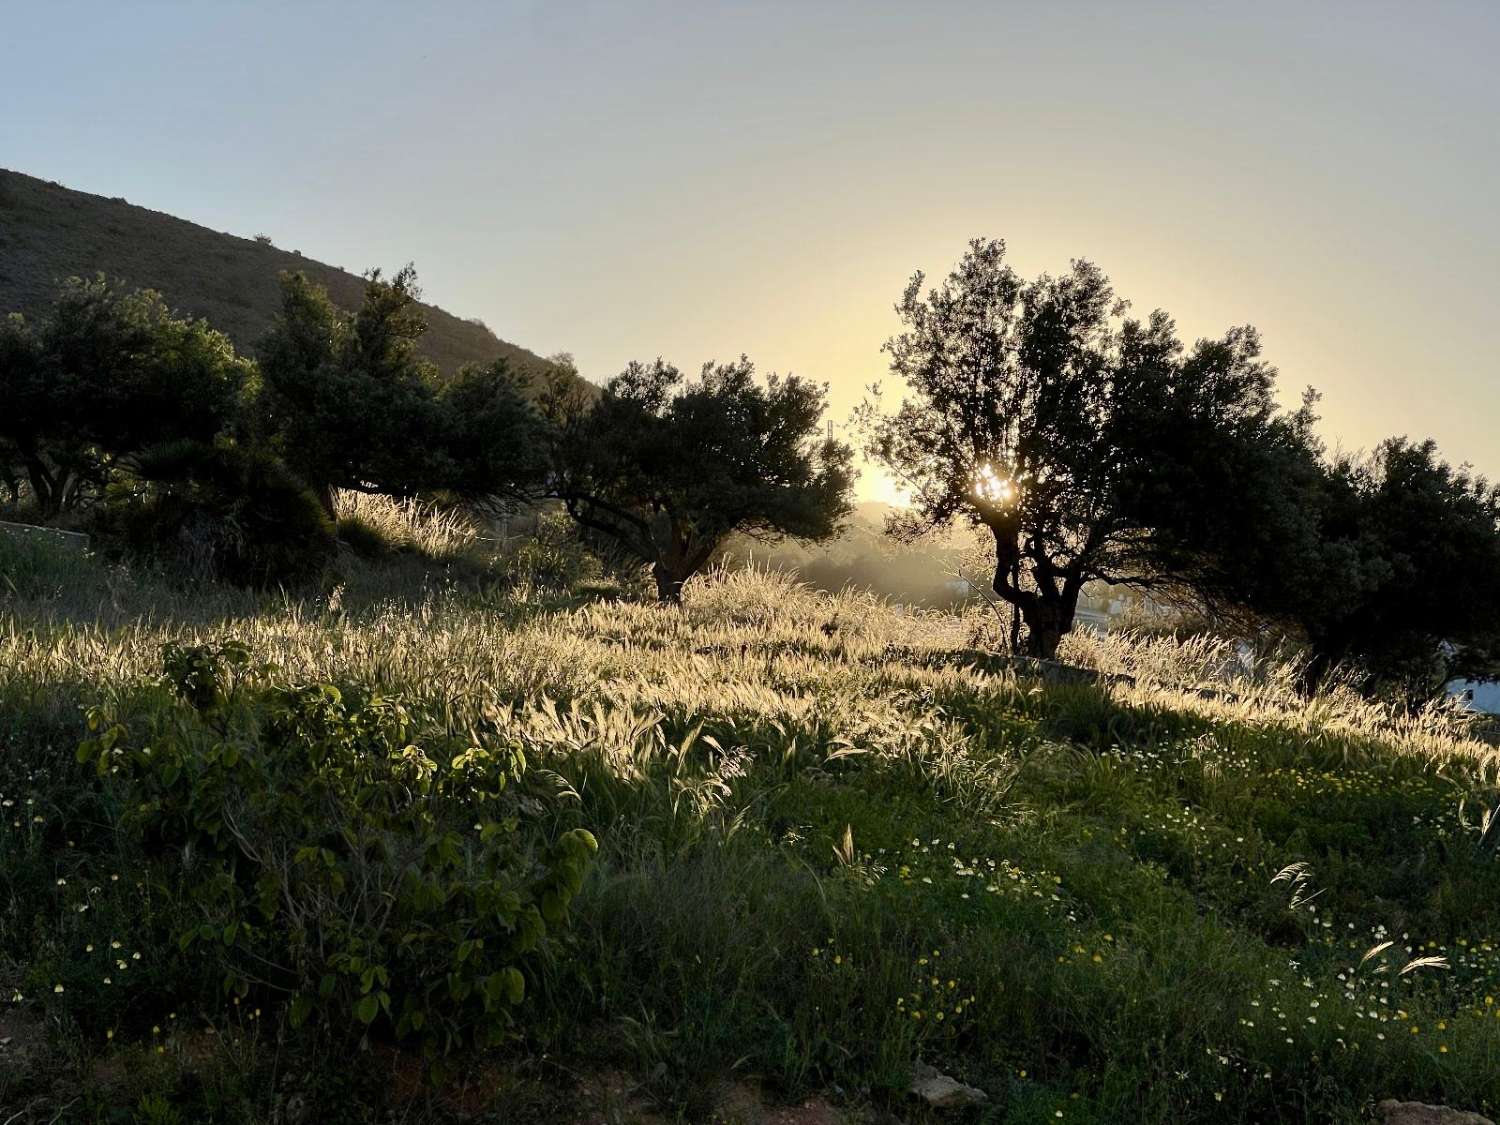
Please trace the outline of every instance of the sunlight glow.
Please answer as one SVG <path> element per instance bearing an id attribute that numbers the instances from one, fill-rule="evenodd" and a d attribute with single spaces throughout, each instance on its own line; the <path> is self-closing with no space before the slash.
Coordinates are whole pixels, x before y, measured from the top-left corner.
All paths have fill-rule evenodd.
<path id="1" fill-rule="evenodd" d="M 1002 507 L 1010 505 L 1017 497 L 1017 489 L 1009 478 L 997 472 L 993 466 L 987 464 L 976 470 L 974 478 L 974 491 L 980 499 L 991 504 Z"/>

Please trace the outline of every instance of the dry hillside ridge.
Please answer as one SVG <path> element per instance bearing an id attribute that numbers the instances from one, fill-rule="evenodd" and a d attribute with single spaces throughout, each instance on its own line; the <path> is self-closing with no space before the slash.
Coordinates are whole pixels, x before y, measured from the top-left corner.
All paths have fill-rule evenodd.
<path id="1" fill-rule="evenodd" d="M 358 275 L 256 240 L 220 232 L 127 202 L 79 191 L 21 173 L 0 169 L 0 314 L 18 311 L 31 315 L 46 309 L 63 278 L 101 273 L 136 287 L 156 289 L 178 312 L 204 318 L 227 334 L 240 351 L 250 353 L 269 327 L 279 306 L 278 276 L 286 270 L 300 270 L 326 289 L 336 304 L 349 310 L 359 307 L 364 283 Z M 547 362 L 531 351 L 497 338 L 488 328 L 426 304 L 428 327 L 418 349 L 447 374 L 470 362 L 486 363 L 503 356 L 519 369 L 540 369 Z"/>

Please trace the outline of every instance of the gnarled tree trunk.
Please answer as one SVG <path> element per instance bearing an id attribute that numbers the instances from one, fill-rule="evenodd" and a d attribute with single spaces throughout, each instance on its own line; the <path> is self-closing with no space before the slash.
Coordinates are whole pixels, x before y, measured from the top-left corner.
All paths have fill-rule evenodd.
<path id="1" fill-rule="evenodd" d="M 1025 650 L 1028 655 L 1042 659 L 1054 659 L 1062 637 L 1072 629 L 1078 598 L 1082 585 L 1082 571 L 1074 564 L 1061 571 L 1037 561 L 1033 563 L 1034 591 L 1021 587 L 1023 555 L 1018 522 L 1012 518 L 990 526 L 996 541 L 996 567 L 992 583 L 995 594 L 1015 607 L 1026 626 Z"/>
<path id="2" fill-rule="evenodd" d="M 679 576 L 670 568 L 659 562 L 652 565 L 652 574 L 656 585 L 659 602 L 669 604 L 680 605 L 682 601 L 682 592 L 687 576 Z"/>

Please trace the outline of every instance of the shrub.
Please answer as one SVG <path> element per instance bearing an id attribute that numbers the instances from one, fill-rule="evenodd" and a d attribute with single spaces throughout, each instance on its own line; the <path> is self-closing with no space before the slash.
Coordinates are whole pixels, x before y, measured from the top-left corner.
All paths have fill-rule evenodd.
<path id="1" fill-rule="evenodd" d="M 604 575 L 604 566 L 564 514 L 555 511 L 538 514 L 533 533 L 507 544 L 500 560 L 500 569 L 507 581 L 514 585 L 529 585 L 549 589 L 569 589 L 588 582 L 598 582 Z"/>
<path id="2" fill-rule="evenodd" d="M 334 529 L 314 494 L 272 457 L 236 447 L 215 447 L 185 443 L 156 450 L 141 463 L 148 484 L 137 490 L 112 492 L 99 529 L 135 554 L 159 557 L 200 576 L 243 586 L 270 586 L 310 581 L 320 574 L 335 550 Z"/>
<path id="3" fill-rule="evenodd" d="M 550 931 L 560 927 L 596 844 L 589 832 L 574 828 L 545 848 L 529 849 L 519 838 L 521 801 L 512 793 L 526 766 L 521 744 L 477 731 L 461 742 L 445 737 L 417 744 L 412 716 L 401 700 L 320 683 L 265 687 L 244 646 L 226 642 L 216 646 L 166 647 L 163 662 L 167 688 L 93 709 L 78 759 L 94 765 L 108 796 L 126 811 L 121 825 L 148 855 L 171 855 L 190 867 L 176 956 L 209 960 L 229 994 L 288 1002 L 293 1025 L 316 1019 L 333 1032 L 370 1030 L 419 1041 L 431 1057 L 468 1043 L 494 1044 L 511 1034 L 525 991 L 524 965 Z"/>

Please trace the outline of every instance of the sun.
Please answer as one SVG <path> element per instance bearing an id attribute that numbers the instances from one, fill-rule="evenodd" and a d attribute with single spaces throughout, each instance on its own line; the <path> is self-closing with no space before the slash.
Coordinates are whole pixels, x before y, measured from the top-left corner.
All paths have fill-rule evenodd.
<path id="1" fill-rule="evenodd" d="M 985 464 L 975 472 L 974 483 L 975 491 L 980 498 L 988 503 L 1003 507 L 1009 505 L 1016 497 L 1017 491 L 1011 480 L 997 471 L 992 465 Z"/>

